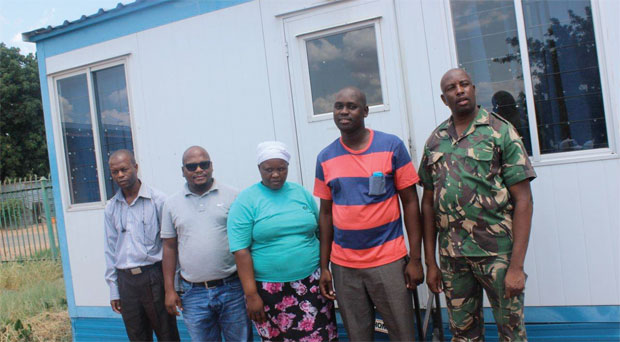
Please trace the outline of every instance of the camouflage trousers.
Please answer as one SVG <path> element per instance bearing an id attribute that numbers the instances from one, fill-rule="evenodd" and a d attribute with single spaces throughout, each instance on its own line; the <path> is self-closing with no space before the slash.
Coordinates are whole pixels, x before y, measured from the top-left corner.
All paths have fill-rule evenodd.
<path id="1" fill-rule="evenodd" d="M 456 258 L 440 256 L 440 266 L 450 321 L 450 327 L 453 334 L 452 341 L 484 341 L 483 298 L 483 288 L 487 294 L 498 329 L 500 341 L 527 341 L 523 311 L 524 293 L 508 299 L 504 299 L 504 278 L 509 265 L 510 255 L 499 255 L 501 256 L 478 257 L 462 257 Z"/>

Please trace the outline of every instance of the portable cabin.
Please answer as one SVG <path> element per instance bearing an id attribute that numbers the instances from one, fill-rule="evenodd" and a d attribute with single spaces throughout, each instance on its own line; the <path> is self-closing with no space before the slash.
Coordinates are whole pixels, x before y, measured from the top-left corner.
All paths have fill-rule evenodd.
<path id="1" fill-rule="evenodd" d="M 55 202 L 68 304 L 75 340 L 124 338 L 120 316 L 111 311 L 104 275 L 103 238 L 103 208 L 115 190 L 107 168 L 107 156 L 119 147 L 135 150 L 141 179 L 171 195 L 182 187 L 181 154 L 191 144 L 203 145 L 213 158 L 215 178 L 242 189 L 260 180 L 255 164 L 255 146 L 260 141 L 278 139 L 294 150 L 288 178 L 312 190 L 317 152 L 340 135 L 331 118 L 333 92 L 346 85 L 356 85 L 367 93 L 370 111 L 366 126 L 398 135 L 408 144 L 416 167 L 428 135 L 451 114 L 440 98 L 440 77 L 453 66 L 467 68 L 476 83 L 478 103 L 507 117 L 520 131 L 539 177 L 532 184 L 535 209 L 527 260 L 526 319 L 530 339 L 572 340 L 617 339 L 620 335 L 620 117 L 620 2 L 613 0 L 349 0 L 141 0 L 22 34 L 25 41 L 36 43 Z M 496 336 L 489 324 L 488 338 Z M 422 303 L 427 294 L 421 286 Z"/>

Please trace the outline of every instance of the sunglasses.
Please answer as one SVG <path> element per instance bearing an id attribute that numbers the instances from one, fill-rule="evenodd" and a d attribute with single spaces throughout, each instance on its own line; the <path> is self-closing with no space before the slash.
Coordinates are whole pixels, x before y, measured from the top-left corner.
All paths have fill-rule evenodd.
<path id="1" fill-rule="evenodd" d="M 203 162 L 195 163 L 188 163 L 184 165 L 184 166 L 187 170 L 191 172 L 196 171 L 199 166 L 202 170 L 207 170 L 211 165 L 211 161 L 201 161 Z"/>

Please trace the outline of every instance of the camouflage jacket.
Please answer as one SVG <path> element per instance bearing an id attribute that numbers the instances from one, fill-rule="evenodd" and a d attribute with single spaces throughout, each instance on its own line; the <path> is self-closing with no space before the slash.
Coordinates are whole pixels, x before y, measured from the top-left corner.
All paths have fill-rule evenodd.
<path id="1" fill-rule="evenodd" d="M 512 250 L 512 221 L 513 205 L 508 188 L 521 181 L 536 178 L 535 173 L 519 135 L 512 125 L 500 116 L 480 108 L 477 115 L 467 129 L 458 137 L 451 118 L 439 125 L 427 140 L 419 171 L 420 180 L 426 190 L 433 190 L 435 222 L 439 235 L 439 254 L 452 257 L 470 256 L 487 256 L 509 254 Z"/>

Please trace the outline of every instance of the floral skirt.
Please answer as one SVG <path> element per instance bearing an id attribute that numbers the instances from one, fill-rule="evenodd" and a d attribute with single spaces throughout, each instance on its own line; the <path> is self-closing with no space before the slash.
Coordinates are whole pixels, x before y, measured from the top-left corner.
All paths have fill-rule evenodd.
<path id="1" fill-rule="evenodd" d="M 254 323 L 257 330 L 263 341 L 297 341 L 304 342 L 337 341 L 338 338 L 336 320 L 333 301 L 328 300 L 321 295 L 319 287 L 320 269 L 317 269 L 313 274 L 301 280 L 290 282 L 267 282 L 257 281 L 258 293 L 263 301 L 267 322 L 260 324 Z"/>

